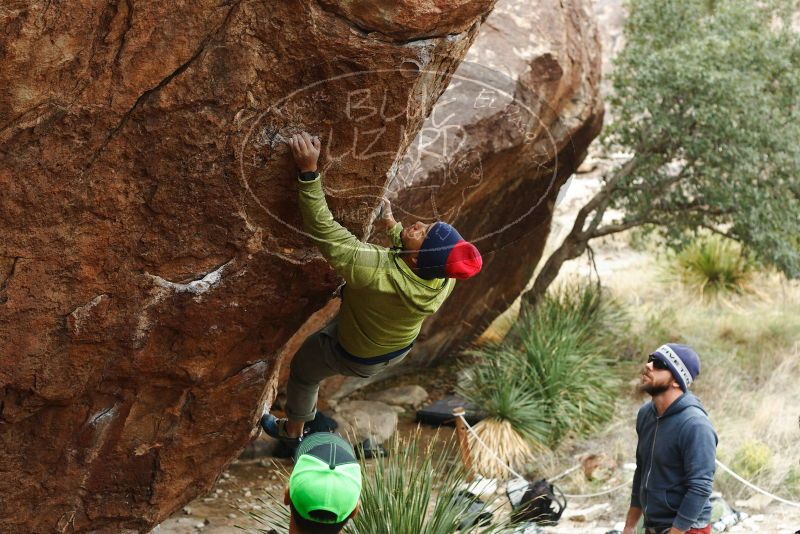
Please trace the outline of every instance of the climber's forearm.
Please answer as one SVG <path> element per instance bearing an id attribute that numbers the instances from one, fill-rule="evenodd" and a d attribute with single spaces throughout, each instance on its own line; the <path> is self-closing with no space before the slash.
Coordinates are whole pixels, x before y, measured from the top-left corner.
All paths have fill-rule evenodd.
<path id="1" fill-rule="evenodd" d="M 335 220 L 327 204 L 321 182 L 321 177 L 318 173 L 313 180 L 304 181 L 301 177 L 299 181 L 299 207 L 305 230 L 310 234 L 319 249 L 334 269 L 338 269 L 351 263 L 354 255 L 361 243 L 353 234 Z"/>

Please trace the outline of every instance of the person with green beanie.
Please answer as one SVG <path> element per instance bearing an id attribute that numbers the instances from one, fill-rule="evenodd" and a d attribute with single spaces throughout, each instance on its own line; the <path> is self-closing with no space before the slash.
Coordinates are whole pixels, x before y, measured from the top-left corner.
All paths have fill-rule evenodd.
<path id="1" fill-rule="evenodd" d="M 309 435 L 296 450 L 294 457 L 294 465 L 283 501 L 290 509 L 291 517 L 288 534 L 337 534 L 344 528 L 348 521 L 357 515 L 362 484 L 361 469 L 352 447 L 339 435 L 327 432 L 320 432 Z"/>
<path id="2" fill-rule="evenodd" d="M 305 424 L 315 418 L 319 384 L 327 377 L 341 375 L 368 378 L 400 363 L 410 351 L 425 319 L 438 310 L 453 290 L 456 278 L 465 279 L 478 274 L 482 265 L 481 255 L 474 245 L 464 240 L 452 226 L 440 221 L 429 224 L 418 221 L 407 228 L 394 220 L 390 203 L 386 199 L 381 220 L 393 244 L 392 249 L 362 242 L 334 219 L 328 207 L 317 167 L 320 151 L 320 141 L 305 132 L 292 136 L 288 143 L 300 173 L 298 178 L 299 208 L 305 230 L 334 270 L 345 280 L 341 308 L 336 319 L 307 339 L 292 359 L 287 387 L 286 418 L 281 420 L 266 412 L 260 423 L 267 434 L 296 446 Z"/>

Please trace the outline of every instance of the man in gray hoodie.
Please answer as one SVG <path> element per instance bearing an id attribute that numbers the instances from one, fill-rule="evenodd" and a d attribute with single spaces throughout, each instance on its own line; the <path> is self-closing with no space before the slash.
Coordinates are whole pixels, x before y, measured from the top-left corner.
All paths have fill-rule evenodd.
<path id="1" fill-rule="evenodd" d="M 688 390 L 700 370 L 700 361 L 698 356 L 689 346 L 669 343 L 662 346 L 651 354 L 641 376 L 640 390 L 651 395 L 652 400 L 641 407 L 638 413 L 636 427 L 638 438 L 631 502 L 622 534 L 634 534 L 639 520 L 643 515 L 646 534 L 710 534 L 711 505 L 709 499 L 711 493 L 715 468 L 715 454 L 718 439 L 706 412 L 698 399 Z"/>

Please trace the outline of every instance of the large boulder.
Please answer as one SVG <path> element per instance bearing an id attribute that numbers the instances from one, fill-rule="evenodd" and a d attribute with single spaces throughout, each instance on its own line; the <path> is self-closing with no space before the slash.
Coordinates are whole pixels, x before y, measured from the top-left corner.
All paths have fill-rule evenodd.
<path id="1" fill-rule="evenodd" d="M 425 322 L 420 338 L 405 365 L 426 365 L 473 342 L 491 321 L 508 308 L 527 286 L 542 255 L 559 190 L 585 157 L 589 145 L 601 129 L 604 109 L 600 93 L 601 51 L 591 0 L 501 0 L 481 28 L 480 34 L 396 170 L 390 185 L 398 194 L 396 214 L 406 221 L 441 219 L 451 223 L 480 249 L 484 262 L 480 275 L 458 284 L 439 312 Z"/>
<path id="2" fill-rule="evenodd" d="M 388 170 L 409 145 L 476 35 L 481 20 L 495 0 L 431 1 L 421 10 L 408 3 L 367 15 L 352 2 L 303 0 L 266 2 L 157 2 L 150 0 L 78 0 L 69 3 L 11 0 L 0 7 L 0 319 L 0 532 L 144 532 L 212 485 L 218 475 L 248 442 L 264 404 L 273 399 L 282 345 L 328 300 L 339 282 L 299 228 L 293 168 L 284 139 L 303 128 L 323 137 L 330 200 L 340 222 L 364 236 Z M 359 187 L 374 195 L 356 195 Z"/>
<path id="3" fill-rule="evenodd" d="M 406 153 L 390 170 L 386 187 L 398 196 L 393 202 L 394 217 L 405 222 L 443 220 L 453 223 L 467 239 L 474 240 L 483 255 L 484 265 L 479 276 L 459 283 L 442 308 L 424 323 L 420 338 L 403 364 L 390 370 L 393 374 L 429 364 L 472 343 L 498 315 L 506 310 L 526 287 L 541 256 L 550 230 L 555 202 L 560 189 L 584 159 L 588 147 L 602 127 L 604 111 L 600 85 L 601 47 L 590 0 L 500 0 L 481 28 L 478 37 Z M 340 399 L 354 390 L 382 377 L 368 379 L 332 377 L 321 388 L 321 402 Z M 337 303 L 332 301 L 325 311 L 311 318 L 305 326 L 306 335 L 325 325 L 338 311 Z"/>

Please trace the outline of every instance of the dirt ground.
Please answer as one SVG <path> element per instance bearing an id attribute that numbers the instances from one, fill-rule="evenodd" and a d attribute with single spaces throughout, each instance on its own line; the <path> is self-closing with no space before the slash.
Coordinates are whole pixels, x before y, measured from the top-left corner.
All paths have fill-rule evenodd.
<path id="1" fill-rule="evenodd" d="M 153 534 L 220 534 L 241 532 L 241 527 L 254 528 L 259 526 L 248 514 L 270 504 L 279 506 L 285 487 L 285 475 L 291 468 L 291 461 L 283 459 L 264 458 L 252 460 L 237 460 L 222 475 L 210 492 L 194 501 L 153 530 Z M 552 476 L 565 470 L 582 454 L 591 453 L 603 455 L 617 465 L 603 480 L 588 483 L 579 470 L 556 482 L 566 494 L 589 494 L 620 485 L 631 478 L 631 471 L 623 468 L 624 461 L 632 456 L 635 437 L 632 427 L 638 402 L 633 399 L 620 408 L 620 418 L 600 435 L 588 440 L 569 443 L 562 447 L 558 455 L 543 459 L 541 476 Z M 615 529 L 621 529 L 621 523 L 627 508 L 629 488 L 625 487 L 610 495 L 592 498 L 568 498 L 567 515 L 585 511 L 591 520 L 585 521 L 563 519 L 557 526 L 544 528 L 547 534 L 604 534 Z M 726 531 L 734 533 L 795 534 L 800 527 L 800 509 L 773 503 L 764 510 L 739 508 L 750 516 Z M 449 388 L 445 378 L 455 376 L 451 366 L 444 365 L 425 374 L 396 377 L 370 387 L 376 389 L 411 383 L 421 384 L 431 393 L 432 399 L 443 396 Z M 444 441 L 453 437 L 455 429 L 448 427 L 436 428 L 421 426 L 422 439 Z M 409 435 L 417 430 L 413 410 L 407 410 L 400 418 L 399 432 Z M 362 398 L 369 395 L 369 390 L 357 392 L 354 397 Z M 260 435 L 258 439 L 266 442 L 270 439 Z M 599 512 L 591 512 L 596 507 L 602 508 Z M 497 498 L 502 501 L 506 498 L 500 494 Z"/>

